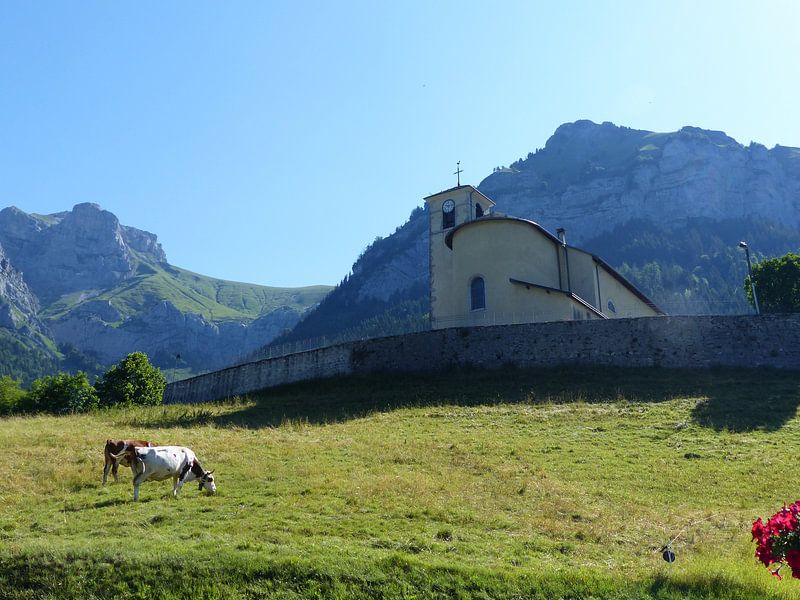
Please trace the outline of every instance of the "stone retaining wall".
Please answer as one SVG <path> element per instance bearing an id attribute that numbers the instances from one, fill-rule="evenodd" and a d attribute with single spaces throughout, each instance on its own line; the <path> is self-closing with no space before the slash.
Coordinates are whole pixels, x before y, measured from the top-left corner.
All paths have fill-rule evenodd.
<path id="1" fill-rule="evenodd" d="M 747 367 L 766 367 L 800 370 L 800 314 L 755 316 L 691 316 L 561 322 L 446 329 L 349 343 L 246 364 L 176 382 L 166 387 L 164 403 L 194 403 L 240 395 L 283 384 L 338 375 L 384 372 L 413 372 L 472 365 L 484 368 L 558 366 L 567 364 L 631 367 L 659 366 L 672 368 Z"/>

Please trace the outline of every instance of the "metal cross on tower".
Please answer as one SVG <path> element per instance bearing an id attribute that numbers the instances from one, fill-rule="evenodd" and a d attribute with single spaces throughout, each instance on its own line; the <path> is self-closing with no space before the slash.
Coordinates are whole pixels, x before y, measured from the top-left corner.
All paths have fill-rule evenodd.
<path id="1" fill-rule="evenodd" d="M 460 169 L 460 161 L 457 161 L 457 171 L 452 174 L 457 174 L 457 186 L 460 187 L 460 173 L 464 171 Z"/>

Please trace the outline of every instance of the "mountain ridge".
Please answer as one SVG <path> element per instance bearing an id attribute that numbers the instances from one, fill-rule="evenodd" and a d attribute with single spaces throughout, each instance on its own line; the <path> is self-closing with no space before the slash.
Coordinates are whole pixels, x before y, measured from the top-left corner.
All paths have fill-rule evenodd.
<path id="1" fill-rule="evenodd" d="M 280 288 L 215 279 L 170 265 L 156 235 L 121 223 L 114 214 L 93 203 L 80 203 L 71 210 L 48 215 L 28 214 L 13 206 L 0 210 L 0 324 L 18 340 L 35 340 L 55 363 L 66 355 L 82 357 L 87 369 L 96 370 L 114 363 L 135 349 L 148 353 L 155 364 L 173 370 L 178 362 L 182 372 L 200 372 L 222 367 L 293 326 L 307 309 L 315 304 L 330 290 L 330 286 L 309 286 L 298 288 Z"/>

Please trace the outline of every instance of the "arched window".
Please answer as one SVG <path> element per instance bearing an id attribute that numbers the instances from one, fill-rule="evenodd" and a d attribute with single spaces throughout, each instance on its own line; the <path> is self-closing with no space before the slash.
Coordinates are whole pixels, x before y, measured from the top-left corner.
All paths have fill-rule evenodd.
<path id="1" fill-rule="evenodd" d="M 478 218 L 482 217 L 484 215 L 484 211 L 482 207 L 479 203 L 476 203 L 475 210 L 475 217 Z"/>
<path id="2" fill-rule="evenodd" d="M 486 308 L 485 287 L 485 283 L 483 277 L 476 277 L 471 281 L 470 286 L 471 310 L 478 310 Z"/>
<path id="3" fill-rule="evenodd" d="M 452 199 L 448 199 L 443 203 L 442 208 L 442 229 L 446 229 L 454 227 L 455 223 L 455 204 Z"/>

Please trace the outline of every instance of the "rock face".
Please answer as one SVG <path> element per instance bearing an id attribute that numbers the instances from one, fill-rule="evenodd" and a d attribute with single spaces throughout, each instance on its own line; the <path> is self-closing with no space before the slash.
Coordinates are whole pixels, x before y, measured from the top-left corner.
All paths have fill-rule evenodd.
<path id="1" fill-rule="evenodd" d="M 166 257 L 153 234 L 122 226 L 114 215 L 93 203 L 77 204 L 71 212 L 52 215 L 48 219 L 26 214 L 13 206 L 0 211 L 0 244 L 6 247 L 12 261 L 22 270 L 29 285 L 45 303 L 65 294 L 81 290 L 108 288 L 134 275 L 136 261 L 131 250 L 138 250 L 157 262 L 166 262 Z"/>
<path id="2" fill-rule="evenodd" d="M 428 230 L 426 213 L 415 210 L 407 224 L 397 229 L 391 237 L 391 243 L 377 243 L 372 245 L 354 265 L 352 269 L 353 280 L 363 278 L 358 290 L 358 300 L 372 299 L 387 302 L 393 297 L 401 295 L 408 289 L 421 281 L 421 277 L 427 272 L 428 254 Z"/>
<path id="3" fill-rule="evenodd" d="M 287 307 L 281 307 L 253 321 L 228 321 L 216 323 L 196 314 L 180 312 L 171 302 L 163 301 L 153 306 L 148 310 L 126 319 L 120 325 L 111 325 L 120 316 L 108 303 L 87 303 L 52 323 L 51 327 L 55 338 L 88 350 L 103 364 L 113 364 L 134 350 L 146 352 L 153 362 L 167 369 L 175 364 L 176 356 L 180 355 L 180 366 L 189 365 L 200 371 L 222 368 L 231 364 L 293 326 L 299 321 L 302 313 Z"/>
<path id="4" fill-rule="evenodd" d="M 566 227 L 572 242 L 581 243 L 633 220 L 651 221 L 669 228 L 682 225 L 694 217 L 720 221 L 733 218 L 770 220 L 794 227 L 800 226 L 800 150 L 777 146 L 772 151 L 755 142 L 746 147 L 721 132 L 685 127 L 677 132 L 662 134 L 619 127 L 607 122 L 599 125 L 586 120 L 560 126 L 542 149 L 520 161 L 487 177 L 480 185 L 481 190 L 497 202 L 497 210 L 534 220 L 551 230 Z"/>
<path id="5" fill-rule="evenodd" d="M 38 316 L 39 306 L 38 300 L 25 282 L 21 273 L 15 269 L 2 247 L 0 247 L 0 327 L 14 330 L 25 327 L 41 332 L 44 328 L 42 323 Z"/>

